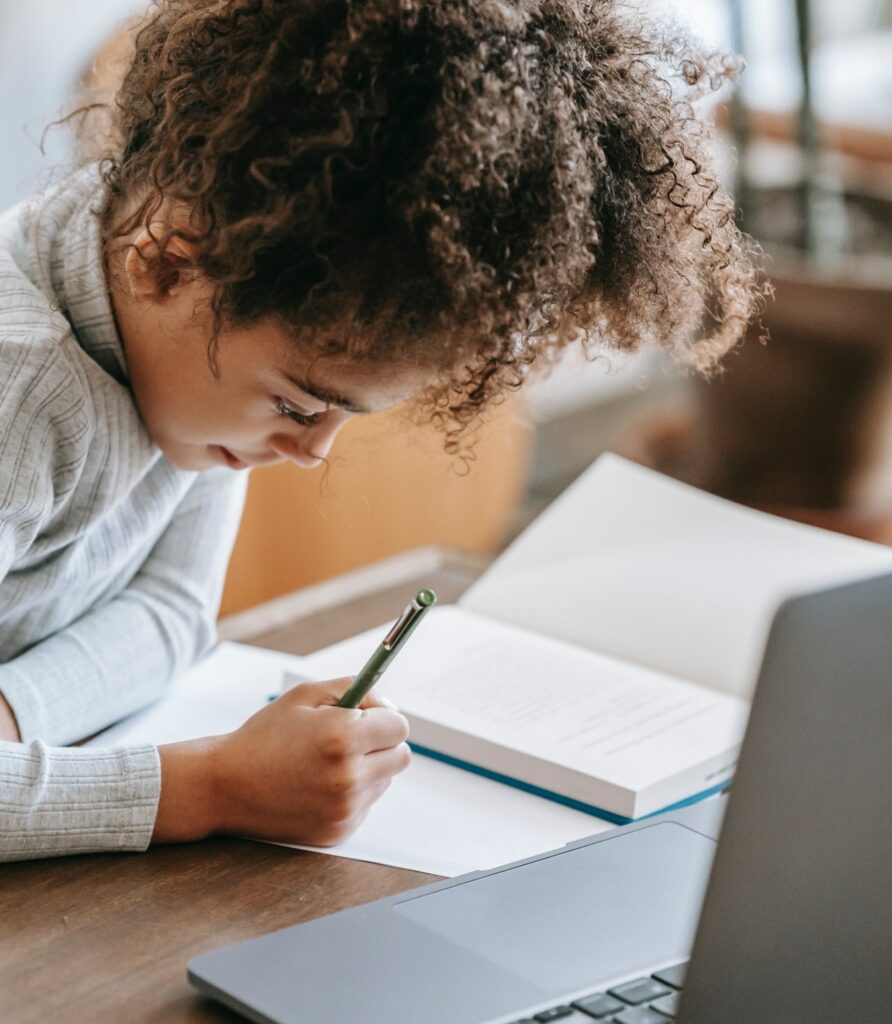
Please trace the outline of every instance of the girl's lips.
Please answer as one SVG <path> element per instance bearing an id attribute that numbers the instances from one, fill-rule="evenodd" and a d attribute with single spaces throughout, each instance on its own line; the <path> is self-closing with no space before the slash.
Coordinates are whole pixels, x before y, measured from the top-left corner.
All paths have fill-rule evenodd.
<path id="1" fill-rule="evenodd" d="M 231 469 L 238 470 L 247 469 L 248 465 L 223 446 L 217 445 L 218 448 L 222 454 L 226 463 Z"/>

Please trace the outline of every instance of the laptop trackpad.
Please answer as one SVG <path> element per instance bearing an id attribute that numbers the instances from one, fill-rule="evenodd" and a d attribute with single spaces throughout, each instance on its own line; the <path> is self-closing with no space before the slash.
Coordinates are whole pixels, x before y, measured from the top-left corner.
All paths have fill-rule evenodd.
<path id="1" fill-rule="evenodd" d="M 393 909 L 415 923 L 548 991 L 571 991 L 689 954 L 716 843 L 678 824 L 662 823 L 469 881 L 450 888 L 396 904 Z"/>

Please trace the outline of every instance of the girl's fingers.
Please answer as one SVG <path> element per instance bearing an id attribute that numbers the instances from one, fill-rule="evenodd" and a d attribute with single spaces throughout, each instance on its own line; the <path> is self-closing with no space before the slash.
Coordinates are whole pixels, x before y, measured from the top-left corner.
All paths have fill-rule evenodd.
<path id="1" fill-rule="evenodd" d="M 297 703 L 309 706 L 332 705 L 337 703 L 353 682 L 353 677 L 348 676 L 335 679 L 317 682 L 308 682 L 299 684 L 286 691 L 289 698 Z M 381 693 L 370 691 L 358 707 L 363 710 L 378 707 L 396 710 L 396 706 Z"/>
<path id="2" fill-rule="evenodd" d="M 382 693 L 376 689 L 368 693 L 359 706 L 363 710 L 374 707 L 384 707 L 394 711 L 398 710 L 397 706 Z"/>
<path id="3" fill-rule="evenodd" d="M 373 752 L 386 750 L 404 742 L 409 737 L 409 725 L 407 719 L 399 713 L 383 707 L 374 707 L 361 712 L 360 720 L 356 725 L 358 746 L 368 755 Z"/>
<path id="4" fill-rule="evenodd" d="M 381 750 L 370 753 L 362 760 L 367 779 L 383 783 L 385 789 L 393 776 L 403 771 L 409 766 L 411 759 L 411 751 L 405 742 L 386 750 Z"/>
<path id="5" fill-rule="evenodd" d="M 349 687 L 352 681 L 350 676 L 337 679 L 310 683 L 302 683 L 286 691 L 279 699 L 285 701 L 311 707 L 335 705 Z"/>

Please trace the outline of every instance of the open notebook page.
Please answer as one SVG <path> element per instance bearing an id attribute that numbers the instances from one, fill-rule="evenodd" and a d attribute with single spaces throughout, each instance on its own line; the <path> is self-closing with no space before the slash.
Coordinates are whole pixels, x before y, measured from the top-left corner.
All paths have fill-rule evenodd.
<path id="1" fill-rule="evenodd" d="M 599 819 L 424 757 L 415 757 L 407 771 L 396 777 L 357 831 L 341 844 L 318 852 L 387 864 L 442 875 L 456 875 L 539 854 L 611 827 Z M 305 659 L 239 644 L 224 643 L 183 675 L 159 701 L 89 741 L 92 746 L 115 746 L 144 742 L 160 744 L 231 731 L 266 704 L 268 695 L 280 692 L 284 671 L 305 674 Z M 360 665 L 348 658 L 338 675 L 355 673 Z M 356 658 L 363 661 L 371 648 L 366 640 Z M 373 646 L 384 632 L 376 629 Z"/>
<path id="2" fill-rule="evenodd" d="M 463 608 L 735 694 L 748 696 L 753 688 L 772 616 L 781 601 L 791 595 L 888 571 L 892 566 L 892 550 L 756 512 L 709 495 L 610 454 L 599 459 L 516 540 L 459 602 Z"/>
<path id="3" fill-rule="evenodd" d="M 499 762 L 485 767 L 560 792 L 566 768 L 636 794 L 719 758 L 728 778 L 744 731 L 748 708 L 745 702 L 693 684 L 452 608 L 435 608 L 390 667 L 380 686 L 413 720 L 414 741 L 479 765 L 477 739 L 500 745 Z M 374 630 L 347 643 L 308 658 L 304 666 L 315 675 L 336 675 L 353 670 L 381 639 Z M 706 784 L 674 796 L 678 800 L 706 788 Z M 443 730 L 458 733 L 443 743 Z M 626 814 L 592 799 L 587 802 Z M 536 777 L 531 777 L 530 758 L 535 761 Z"/>

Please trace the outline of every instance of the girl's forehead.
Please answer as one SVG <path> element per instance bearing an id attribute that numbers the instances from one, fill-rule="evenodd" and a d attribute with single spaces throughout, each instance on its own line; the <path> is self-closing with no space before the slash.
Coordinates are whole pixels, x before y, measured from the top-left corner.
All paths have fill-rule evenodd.
<path id="1" fill-rule="evenodd" d="M 437 378 L 431 371 L 397 360 L 387 361 L 359 360 L 346 354 L 318 360 L 307 368 L 297 379 L 302 381 L 302 389 L 320 401 L 356 412 L 374 412 L 407 401 L 429 388 Z"/>

